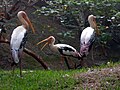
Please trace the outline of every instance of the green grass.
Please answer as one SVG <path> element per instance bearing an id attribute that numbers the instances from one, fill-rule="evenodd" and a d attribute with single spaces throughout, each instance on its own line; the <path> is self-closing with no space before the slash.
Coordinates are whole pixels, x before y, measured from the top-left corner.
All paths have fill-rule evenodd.
<path id="1" fill-rule="evenodd" d="M 13 75 L 12 71 L 10 71 L 0 70 L 0 90 L 76 90 L 75 88 L 77 84 L 80 84 L 79 87 L 80 90 L 84 90 L 81 85 L 82 85 L 81 80 L 84 80 L 82 79 L 75 80 L 77 79 L 73 76 L 76 74 L 79 74 L 87 71 L 88 69 L 82 68 L 84 69 L 70 70 L 63 70 L 65 71 L 61 70 L 57 71 L 53 70 L 32 70 L 34 71 L 28 70 L 23 70 L 23 77 L 20 77 L 19 75 L 19 71 L 20 70 L 16 69 L 14 75 Z M 106 87 L 104 83 L 107 81 L 108 83 L 111 82 L 117 82 L 115 83 L 119 85 L 119 81 L 117 81 L 116 77 L 114 80 L 114 77 L 110 78 L 106 77 L 108 78 L 105 78 L 102 82 L 101 80 L 101 84 L 104 90 L 104 87 Z M 118 64 L 114 64 L 112 63 L 111 65 L 109 64 L 110 67 L 116 66 Z M 120 88 L 119 86 L 115 85 L 117 89 L 116 90 L 118 89 L 119 90 Z M 107 67 L 109 65 L 103 65 L 103 67 Z M 99 69 L 102 68 L 101 66 Z M 112 87 L 112 86 L 113 85 L 109 86 Z M 110 90 L 112 89 L 107 89 Z M 95 68 L 97 68 L 96 66 Z M 78 81 L 79 80 L 81 81 Z"/>
<path id="2" fill-rule="evenodd" d="M 78 70 L 68 70 L 64 71 L 60 70 L 62 71 L 44 70 L 32 70 L 34 71 L 28 70 L 24 70 L 27 72 L 23 72 L 23 77 L 19 77 L 19 71 L 18 69 L 16 70 L 15 71 L 14 76 L 12 72 L 13 71 L 3 71 L 5 70 L 0 71 L 0 90 L 12 90 L 10 89 L 15 90 L 62 90 L 66 89 L 70 90 L 74 88 L 75 80 L 73 77 L 73 74 L 79 72 L 80 74 L 80 72 L 85 70 L 86 69 Z"/>
<path id="3" fill-rule="evenodd" d="M 75 72 L 75 73 L 79 71 L 74 70 L 76 71 L 55 71 L 49 70 L 51 71 L 39 70 L 34 70 L 32 73 L 30 70 L 26 70 L 26 71 L 27 72 L 23 73 L 23 77 L 19 77 L 19 70 L 16 70 L 13 76 L 12 71 L 0 71 L 0 90 L 2 89 L 7 90 L 39 90 L 37 89 L 42 90 L 59 90 L 67 88 L 68 89 L 72 89 L 74 86 L 75 80 L 76 79 L 72 78 L 73 73 Z"/>

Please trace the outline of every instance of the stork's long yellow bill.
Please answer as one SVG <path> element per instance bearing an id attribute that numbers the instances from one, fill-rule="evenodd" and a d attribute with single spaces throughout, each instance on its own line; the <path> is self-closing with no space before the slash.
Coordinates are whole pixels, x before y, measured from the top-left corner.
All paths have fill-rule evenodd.
<path id="1" fill-rule="evenodd" d="M 49 42 L 47 42 L 46 42 L 41 49 L 42 51 L 43 49 L 48 43 Z"/>
<path id="2" fill-rule="evenodd" d="M 31 28 L 34 34 L 35 34 L 35 30 L 31 22 L 28 17 L 25 17 L 26 22 L 27 21 Z"/>
<path id="3" fill-rule="evenodd" d="M 46 41 L 48 41 L 48 39 L 45 39 L 41 41 L 36 44 L 38 45 Z M 43 50 L 43 48 L 49 43 L 47 42 L 42 46 L 41 50 Z"/>
<path id="4" fill-rule="evenodd" d="M 94 23 L 95 27 L 95 28 L 97 35 L 100 35 L 100 33 L 98 29 L 98 27 L 96 21 L 96 17 L 94 15 L 94 19 L 95 19 L 93 23 Z"/>
<path id="5" fill-rule="evenodd" d="M 29 23 L 31 24 L 29 24 L 34 34 L 35 34 L 35 30 L 31 22 Z"/>
<path id="6" fill-rule="evenodd" d="M 98 29 L 97 23 L 95 22 L 94 21 L 95 27 L 95 28 L 97 35 L 100 35 L 100 33 Z"/>

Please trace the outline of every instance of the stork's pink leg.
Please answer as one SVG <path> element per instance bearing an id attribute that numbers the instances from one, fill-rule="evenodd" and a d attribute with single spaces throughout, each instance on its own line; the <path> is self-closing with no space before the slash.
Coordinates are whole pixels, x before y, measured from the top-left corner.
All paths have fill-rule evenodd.
<path id="1" fill-rule="evenodd" d="M 23 49 L 20 49 L 19 54 L 19 63 L 20 73 L 20 77 L 22 77 L 22 59 L 23 53 Z"/>
<path id="2" fill-rule="evenodd" d="M 64 58 L 61 54 L 60 60 L 60 64 L 63 65 Z"/>
<path id="3" fill-rule="evenodd" d="M 22 77 L 22 69 L 21 60 L 21 58 L 19 62 L 20 72 L 20 77 Z"/>
<path id="4" fill-rule="evenodd" d="M 68 62 L 68 58 L 66 57 L 64 57 L 64 60 L 69 70 L 70 68 L 71 70 L 71 68 Z"/>
<path id="5" fill-rule="evenodd" d="M 93 46 L 91 51 L 93 52 L 91 52 L 92 60 L 94 61 L 93 49 Z"/>
<path id="6" fill-rule="evenodd" d="M 14 75 L 15 65 L 13 66 L 12 67 L 12 73 L 14 77 Z"/>

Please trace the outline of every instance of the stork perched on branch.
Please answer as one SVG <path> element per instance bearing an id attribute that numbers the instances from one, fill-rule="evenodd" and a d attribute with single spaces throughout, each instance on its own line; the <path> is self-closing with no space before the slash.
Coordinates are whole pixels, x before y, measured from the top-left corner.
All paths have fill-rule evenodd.
<path id="1" fill-rule="evenodd" d="M 19 11 L 17 15 L 18 18 L 22 24 L 22 25 L 19 26 L 14 29 L 11 36 L 10 45 L 11 49 L 12 57 L 14 61 L 12 65 L 13 66 L 19 63 L 20 67 L 20 76 L 22 76 L 21 67 L 21 59 L 23 50 L 26 42 L 26 38 L 28 30 L 29 30 L 29 25 L 33 31 L 34 34 L 35 32 L 35 31 L 32 24 L 29 19 L 27 15 L 24 11 Z"/>

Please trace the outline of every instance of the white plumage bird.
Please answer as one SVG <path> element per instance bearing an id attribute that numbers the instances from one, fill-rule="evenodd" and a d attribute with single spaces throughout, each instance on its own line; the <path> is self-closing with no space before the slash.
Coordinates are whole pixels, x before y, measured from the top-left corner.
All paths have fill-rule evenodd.
<path id="1" fill-rule="evenodd" d="M 95 33 L 99 34 L 98 27 L 97 29 L 96 19 L 94 18 L 97 18 L 93 15 L 89 15 L 88 17 L 88 21 L 90 25 L 91 26 L 86 28 L 82 31 L 80 39 L 80 53 L 82 56 L 83 57 L 87 56 L 90 50 L 95 39 Z M 96 29 L 96 33 L 95 31 Z"/>
<path id="2" fill-rule="evenodd" d="M 32 29 L 34 34 L 35 32 L 35 31 L 27 15 L 24 11 L 19 11 L 17 15 L 18 18 L 22 24 L 23 25 L 19 26 L 13 30 L 11 37 L 10 44 L 11 49 L 12 57 L 14 61 L 14 64 L 13 62 L 12 66 L 19 63 L 20 65 L 20 76 L 22 76 L 21 69 L 21 59 L 24 46 L 26 42 L 26 38 L 27 32 L 29 28 L 29 25 Z"/>
<path id="3" fill-rule="evenodd" d="M 96 17 L 92 15 L 89 15 L 88 17 L 88 21 L 90 25 L 91 26 L 86 28 L 82 31 L 80 39 L 80 54 L 83 56 L 87 56 L 95 39 L 95 29 L 97 32 L 98 33 L 97 29 L 98 31 L 96 21 L 95 19 Z"/>

